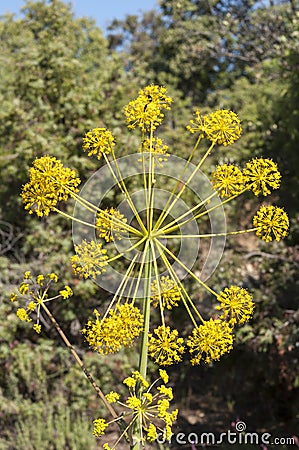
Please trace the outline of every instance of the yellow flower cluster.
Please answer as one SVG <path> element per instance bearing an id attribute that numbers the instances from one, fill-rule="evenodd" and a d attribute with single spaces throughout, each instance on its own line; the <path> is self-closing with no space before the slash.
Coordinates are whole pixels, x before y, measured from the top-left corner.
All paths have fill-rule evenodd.
<path id="1" fill-rule="evenodd" d="M 60 160 L 58 160 L 54 157 L 44 156 L 34 161 L 33 166 L 30 170 L 30 181 L 23 186 L 21 196 L 26 209 L 31 214 L 35 213 L 39 216 L 47 216 L 56 206 L 59 201 L 66 201 L 70 195 L 78 191 L 77 187 L 80 183 L 80 179 L 76 177 L 75 171 L 64 167 Z"/>
<path id="2" fill-rule="evenodd" d="M 160 280 L 159 285 L 155 279 L 151 285 L 151 300 L 154 307 L 160 306 L 162 310 L 166 308 L 170 310 L 174 307 L 178 306 L 181 296 L 180 291 L 181 291 L 177 284 L 168 276 L 162 276 Z"/>
<path id="3" fill-rule="evenodd" d="M 143 141 L 141 146 L 139 149 L 139 153 L 146 152 L 151 154 L 155 156 L 155 160 L 154 160 L 157 165 L 161 167 L 163 162 L 166 162 L 169 156 L 168 152 L 167 151 L 169 147 L 163 143 L 162 139 L 154 137 L 152 139 L 148 138 L 147 138 Z"/>
<path id="4" fill-rule="evenodd" d="M 107 261 L 106 250 L 102 248 L 102 244 L 94 241 L 89 241 L 83 240 L 81 244 L 75 245 L 75 249 L 76 255 L 71 256 L 71 261 L 74 272 L 85 279 L 89 277 L 96 279 L 97 276 L 106 271 L 105 266 L 107 265 Z"/>
<path id="5" fill-rule="evenodd" d="M 211 319 L 193 330 L 192 336 L 188 337 L 187 344 L 190 348 L 189 350 L 193 357 L 191 360 L 191 365 L 198 365 L 203 359 L 206 363 L 210 363 L 213 360 L 218 360 L 223 354 L 227 353 L 232 349 L 233 339 L 232 327 L 226 322 L 219 319 L 215 319 Z"/>
<path id="6" fill-rule="evenodd" d="M 266 196 L 271 193 L 270 188 L 274 189 L 278 189 L 280 185 L 281 175 L 278 169 L 277 164 L 270 159 L 260 158 L 256 158 L 246 163 L 246 166 L 243 171 L 244 178 L 245 184 L 251 189 L 255 195 L 264 194 L 262 195 Z"/>
<path id="7" fill-rule="evenodd" d="M 139 91 L 139 96 L 133 100 L 124 108 L 124 112 L 128 126 L 131 130 L 137 126 L 140 127 L 143 132 L 153 130 L 157 128 L 163 120 L 164 116 L 161 109 L 169 110 L 172 99 L 166 95 L 167 91 L 166 88 L 152 84 Z"/>
<path id="8" fill-rule="evenodd" d="M 119 401 L 120 396 L 114 392 L 106 395 L 117 399 L 117 403 L 122 409 L 121 417 L 127 422 L 126 432 L 131 432 L 137 418 L 139 417 L 142 428 L 142 442 L 144 446 L 146 441 L 150 443 L 155 441 L 158 436 L 158 430 L 162 433 L 165 440 L 170 439 L 172 432 L 171 428 L 178 415 L 178 410 L 170 411 L 170 402 L 173 398 L 172 388 L 166 386 L 168 381 L 168 377 L 165 371 L 160 370 L 160 378 L 156 380 L 150 385 L 138 371 L 134 371 L 130 377 L 126 378 L 123 382 L 129 389 L 129 395 L 124 402 Z M 99 418 L 94 421 L 94 435 L 99 436 L 103 435 L 109 424 L 105 419 Z M 106 442 L 103 447 L 105 449 L 111 449 Z M 166 383 L 156 386 L 159 381 Z M 156 393 L 152 392 L 155 385 Z M 116 443 L 112 448 L 116 449 Z M 124 434 L 117 441 L 118 443 L 120 439 Z"/>
<path id="9" fill-rule="evenodd" d="M 149 335 L 148 353 L 151 358 L 153 358 L 156 363 L 160 365 L 165 366 L 180 362 L 185 351 L 184 342 L 183 338 L 179 337 L 178 332 L 175 328 L 173 331 L 170 327 L 162 325 L 154 330 L 155 337 L 151 332 Z"/>
<path id="10" fill-rule="evenodd" d="M 262 238 L 265 242 L 270 242 L 274 239 L 280 241 L 283 237 L 287 236 L 289 228 L 289 220 L 287 215 L 283 208 L 278 207 L 269 205 L 270 206 L 262 206 L 256 214 L 253 219 L 253 225 L 257 228 L 256 235 Z"/>
<path id="11" fill-rule="evenodd" d="M 85 136 L 83 139 L 83 150 L 88 152 L 88 156 L 96 155 L 98 160 L 100 160 L 103 154 L 109 154 L 112 150 L 115 145 L 115 139 L 111 132 L 105 128 L 94 128 L 85 134 Z"/>
<path id="12" fill-rule="evenodd" d="M 195 111 L 195 119 L 191 119 L 187 128 L 191 133 L 195 133 L 199 132 L 201 137 L 205 137 L 206 139 L 219 145 L 227 146 L 232 144 L 240 137 L 242 130 L 238 116 L 230 110 L 222 109 L 203 116 L 201 115 L 199 110 Z"/>
<path id="13" fill-rule="evenodd" d="M 96 221 L 96 225 L 99 237 L 104 239 L 107 243 L 112 242 L 116 239 L 121 240 L 122 238 L 121 234 L 127 230 L 121 225 L 127 223 L 127 220 L 124 215 L 114 208 L 108 208 L 103 210 L 98 213 Z"/>
<path id="14" fill-rule="evenodd" d="M 101 418 L 99 418 L 95 420 L 94 419 L 93 424 L 94 424 L 93 435 L 97 437 L 104 435 L 105 431 L 108 426 L 108 425 L 105 419 Z"/>
<path id="15" fill-rule="evenodd" d="M 222 314 L 219 318 L 226 320 L 227 318 L 229 323 L 233 326 L 237 323 L 242 324 L 251 318 L 254 308 L 254 304 L 252 300 L 252 296 L 246 289 L 235 286 L 230 286 L 229 288 L 225 288 L 218 296 L 218 300 L 221 304 L 216 306 L 216 310 L 222 310 Z"/>
<path id="16" fill-rule="evenodd" d="M 114 353 L 120 350 L 121 347 L 131 346 L 134 340 L 139 336 L 143 329 L 143 317 L 138 308 L 128 303 L 116 306 L 115 310 L 110 309 L 109 316 L 100 320 L 99 318 L 99 314 L 95 309 L 96 320 L 94 321 L 90 320 L 82 331 L 89 345 L 95 350 L 102 354 Z"/>
<path id="17" fill-rule="evenodd" d="M 15 303 L 19 298 L 27 304 L 26 308 L 18 308 L 16 314 L 19 319 L 23 321 L 29 322 L 33 321 L 30 316 L 35 310 L 37 315 L 37 321 L 33 326 L 34 331 L 41 333 L 41 325 L 39 324 L 40 318 L 40 309 L 44 302 L 48 302 L 54 299 L 61 297 L 64 299 L 68 298 L 73 295 L 72 289 L 68 286 L 64 286 L 64 289 L 60 290 L 58 295 L 50 298 L 48 296 L 49 289 L 52 282 L 58 283 L 58 276 L 54 273 L 50 273 L 46 275 L 40 274 L 35 277 L 32 276 L 30 271 L 26 271 L 24 274 L 24 281 L 18 286 L 18 294 L 14 292 L 10 296 L 10 300 Z"/>
<path id="18" fill-rule="evenodd" d="M 220 166 L 217 166 L 215 171 L 211 175 L 211 179 L 213 186 L 219 193 L 221 197 L 228 197 L 239 194 L 245 189 L 244 180 L 242 172 L 236 165 L 232 164 L 224 164 Z"/>

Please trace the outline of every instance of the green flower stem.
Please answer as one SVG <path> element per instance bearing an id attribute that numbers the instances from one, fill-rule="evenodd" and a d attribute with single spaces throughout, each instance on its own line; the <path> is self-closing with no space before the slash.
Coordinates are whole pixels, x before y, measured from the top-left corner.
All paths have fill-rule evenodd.
<path id="1" fill-rule="evenodd" d="M 143 231 L 144 233 L 146 230 L 137 210 L 127 189 L 120 171 L 114 152 L 112 150 L 113 161 L 114 161 L 119 179 L 117 177 L 114 172 L 109 160 L 105 154 L 104 155 L 105 160 L 107 165 L 108 165 L 109 169 L 117 184 L 121 191 L 124 195 L 127 200 L 130 207 L 133 213 L 134 213 L 139 225 Z"/>
<path id="2" fill-rule="evenodd" d="M 208 202 L 214 197 L 218 195 L 219 194 L 215 191 L 209 196 L 204 200 L 180 216 L 176 218 L 176 219 L 169 223 L 165 226 L 159 229 L 155 233 L 155 237 L 157 237 L 162 234 L 166 231 L 169 232 L 168 229 L 172 230 L 171 226 L 176 223 L 175 228 L 180 227 L 183 222 L 182 223 L 178 223 L 178 221 L 182 219 L 188 215 L 192 213 L 201 207 L 207 202 Z M 188 220 L 192 220 L 194 217 L 193 218 Z"/>
<path id="3" fill-rule="evenodd" d="M 148 354 L 148 339 L 150 319 L 150 290 L 152 271 L 152 264 L 150 260 L 150 250 L 147 245 L 145 252 L 147 261 L 145 263 L 145 276 L 144 299 L 144 305 L 143 309 L 144 321 L 144 329 L 142 337 L 140 358 L 139 363 L 139 371 L 143 378 L 146 379 L 147 370 Z M 142 418 L 138 416 L 138 419 L 135 424 L 133 428 L 132 437 L 133 443 L 131 446 L 131 450 L 141 450 L 142 426 Z"/>
<path id="4" fill-rule="evenodd" d="M 91 212 L 104 214 L 108 219 L 113 219 L 113 221 L 119 225 L 120 225 L 128 231 L 130 231 L 134 234 L 142 235 L 142 233 L 134 228 L 118 219 L 106 211 L 99 208 L 82 197 L 81 197 L 66 187 L 64 187 L 66 191 L 68 191 L 71 197 L 75 200 L 82 206 Z"/>
<path id="5" fill-rule="evenodd" d="M 147 214 L 148 232 L 150 233 L 153 227 L 153 220 L 154 200 L 154 190 L 153 188 L 155 183 L 154 174 L 154 155 L 152 154 L 153 132 L 152 124 L 151 123 L 150 140 L 150 145 L 149 164 L 148 185 L 148 205 Z"/>
<path id="6" fill-rule="evenodd" d="M 206 289 L 212 294 L 217 297 L 218 297 L 218 294 L 208 286 L 194 274 L 191 270 L 174 255 L 170 250 L 159 241 L 157 240 L 159 246 L 167 253 L 171 256 L 171 258 L 175 260 L 188 274 L 192 277 L 202 286 Z"/>
<path id="7" fill-rule="evenodd" d="M 66 336 L 62 330 L 60 326 L 50 311 L 44 303 L 45 302 L 41 302 L 40 304 L 59 334 L 66 346 L 74 358 L 88 380 L 95 390 L 98 396 L 99 396 L 114 419 L 118 419 L 118 415 L 114 409 L 111 405 L 107 400 L 104 394 L 93 378 L 89 371 L 85 367 L 83 362 Z"/>
<path id="8" fill-rule="evenodd" d="M 211 208 L 207 209 L 204 211 L 182 222 L 181 223 L 169 228 L 166 227 L 163 229 L 164 233 L 168 233 L 173 231 L 186 224 L 203 216 L 234 199 L 248 190 L 248 187 L 245 187 L 240 193 L 236 194 L 221 202 Z"/>
<path id="9" fill-rule="evenodd" d="M 245 230 L 235 231 L 221 233 L 217 233 L 198 235 L 186 235 L 182 234 L 178 235 L 167 235 L 167 239 L 176 238 L 205 238 L 218 237 L 222 236 L 235 235 L 247 233 L 255 231 L 259 230 L 258 229 L 258 227 L 254 228 L 248 229 Z"/>
<path id="10" fill-rule="evenodd" d="M 141 351 L 140 359 L 139 364 L 139 371 L 142 376 L 146 379 L 147 370 L 148 350 L 148 338 L 150 319 L 150 304 L 151 286 L 152 268 L 152 264 L 150 260 L 150 248 L 147 251 L 147 260 L 145 264 L 144 270 L 145 274 L 144 300 L 144 306 L 143 310 L 144 320 L 144 331 L 142 336 Z"/>
<path id="11" fill-rule="evenodd" d="M 203 164 L 215 145 L 215 142 L 213 142 L 208 149 L 200 161 L 197 165 L 192 173 L 184 184 L 182 188 L 178 193 L 173 201 L 167 209 L 165 207 L 160 217 L 157 222 L 155 227 L 154 230 L 158 229 L 165 219 L 169 214 L 181 196 L 185 190 L 186 188 L 194 177 Z"/>
<path id="12" fill-rule="evenodd" d="M 199 144 L 201 140 L 201 136 L 199 136 L 188 159 L 185 165 L 183 170 L 179 176 L 177 181 L 168 199 L 163 211 L 162 212 L 158 219 L 156 224 L 154 228 L 155 231 L 159 228 L 165 217 L 164 211 L 167 211 L 167 209 L 177 189 L 180 184 L 180 181 L 185 173 L 189 164 L 190 163 Z"/>
<path id="13" fill-rule="evenodd" d="M 156 281 L 158 292 L 159 299 L 159 303 L 161 315 L 161 321 L 163 326 L 165 326 L 165 321 L 163 311 L 162 301 L 161 292 L 161 288 L 159 278 L 159 273 L 156 258 L 155 245 L 152 239 L 151 242 L 151 247 L 152 251 L 154 268 Z"/>
<path id="14" fill-rule="evenodd" d="M 120 300 L 123 294 L 123 292 L 128 282 L 130 276 L 134 268 L 135 262 L 138 256 L 138 253 L 133 259 L 130 264 L 124 276 L 109 305 L 104 315 L 102 320 L 106 318 L 110 310 L 114 304 L 117 297 L 119 296 L 119 300 Z"/>
<path id="15" fill-rule="evenodd" d="M 140 283 L 141 278 L 143 271 L 143 270 L 145 263 L 145 258 L 147 254 L 149 243 L 149 242 L 147 239 L 144 250 L 142 257 L 142 260 L 140 266 L 140 268 L 137 280 L 133 297 L 133 302 L 135 301 Z"/>
<path id="16" fill-rule="evenodd" d="M 125 255 L 127 253 L 138 247 L 140 245 L 147 239 L 147 236 L 143 236 L 143 238 L 141 239 L 132 246 L 127 249 L 124 251 L 113 257 L 110 258 L 105 262 L 109 263 L 118 259 Z"/>
<path id="17" fill-rule="evenodd" d="M 185 297 L 187 298 L 192 307 L 196 314 L 203 323 L 204 323 L 204 319 L 196 308 L 190 297 L 184 287 L 176 273 L 173 269 L 171 265 L 165 255 L 162 251 L 161 256 L 161 257 L 171 276 L 171 277 L 176 284 L 178 284 L 181 290 L 180 293 L 181 299 L 185 307 L 194 326 L 197 327 L 197 324 L 194 318 L 186 301 Z"/>

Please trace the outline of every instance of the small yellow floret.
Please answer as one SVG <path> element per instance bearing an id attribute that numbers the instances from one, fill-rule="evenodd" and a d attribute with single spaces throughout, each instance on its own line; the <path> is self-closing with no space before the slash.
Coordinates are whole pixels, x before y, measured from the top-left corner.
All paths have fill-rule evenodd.
<path id="1" fill-rule="evenodd" d="M 109 403 L 114 403 L 118 401 L 120 397 L 121 396 L 117 393 L 113 391 L 112 391 L 106 395 L 106 398 Z"/>
<path id="2" fill-rule="evenodd" d="M 18 309 L 16 313 L 17 317 L 22 321 L 31 322 L 32 320 L 29 316 L 27 312 L 24 308 L 18 308 Z"/>
<path id="3" fill-rule="evenodd" d="M 93 424 L 94 424 L 93 435 L 98 436 L 104 435 L 105 431 L 105 430 L 108 426 L 105 419 L 100 418 L 95 420 L 94 419 Z"/>
<path id="4" fill-rule="evenodd" d="M 73 293 L 72 289 L 68 286 L 66 285 L 63 290 L 60 290 L 59 293 L 64 299 L 66 299 L 70 298 L 73 294 Z"/>

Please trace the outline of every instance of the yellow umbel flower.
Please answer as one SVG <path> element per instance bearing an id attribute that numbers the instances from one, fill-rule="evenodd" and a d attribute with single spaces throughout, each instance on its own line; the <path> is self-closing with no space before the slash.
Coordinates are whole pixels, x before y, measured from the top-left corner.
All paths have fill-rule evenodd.
<path id="1" fill-rule="evenodd" d="M 109 403 L 114 403 L 118 401 L 120 397 L 121 396 L 117 393 L 113 391 L 112 391 L 106 395 L 106 398 Z"/>
<path id="2" fill-rule="evenodd" d="M 96 279 L 96 276 L 106 271 L 105 266 L 107 265 L 107 261 L 106 250 L 102 248 L 102 244 L 94 241 L 87 242 L 86 240 L 83 240 L 81 244 L 75 245 L 76 255 L 71 257 L 71 261 L 74 272 L 80 277 L 84 277 L 85 279 L 89 277 Z"/>
<path id="3" fill-rule="evenodd" d="M 181 297 L 180 294 L 180 289 L 176 283 L 168 276 L 162 276 L 159 283 L 159 287 L 156 280 L 153 281 L 151 285 L 151 299 L 152 303 L 155 308 L 160 305 L 160 298 L 161 300 L 161 306 L 164 310 L 166 308 L 170 310 L 174 307 L 178 306 L 178 301 L 179 303 Z M 160 286 L 160 296 L 159 293 L 159 288 Z"/>
<path id="4" fill-rule="evenodd" d="M 190 124 L 186 128 L 192 133 L 199 132 L 202 137 L 206 137 L 206 139 L 217 144 L 226 146 L 232 144 L 240 137 L 242 130 L 238 116 L 233 111 L 222 109 L 224 110 L 217 110 L 209 114 L 202 116 L 198 110 L 195 113 L 195 119 L 190 120 Z"/>
<path id="5" fill-rule="evenodd" d="M 157 437 L 157 430 L 162 431 L 165 426 L 168 430 L 168 434 L 171 434 L 171 427 L 173 423 L 177 418 L 178 410 L 170 412 L 170 400 L 173 398 L 172 389 L 166 385 L 156 386 L 160 379 L 156 380 L 152 383 L 147 382 L 138 371 L 134 371 L 131 375 L 122 382 L 128 387 L 129 394 L 124 402 L 118 401 L 122 408 L 122 419 L 127 423 L 126 430 L 130 435 L 137 419 L 139 418 L 142 429 L 142 441 L 153 442 Z M 152 392 L 155 388 L 156 392 Z"/>
<path id="6" fill-rule="evenodd" d="M 232 164 L 224 164 L 220 166 L 217 166 L 215 171 L 211 175 L 211 179 L 213 186 L 219 193 L 221 197 L 228 197 L 239 194 L 243 191 L 244 187 L 244 181 L 242 171 L 236 166 Z"/>
<path id="7" fill-rule="evenodd" d="M 147 432 L 147 436 L 146 438 L 148 442 L 155 442 L 158 437 L 157 429 L 156 429 L 155 425 L 151 423 L 147 429 L 144 430 Z"/>
<path id="8" fill-rule="evenodd" d="M 133 341 L 139 336 L 143 328 L 143 317 L 138 308 L 128 303 L 124 305 L 117 305 L 114 311 L 110 309 L 109 316 L 101 320 L 99 318 L 97 312 L 97 317 L 95 321 L 88 321 L 87 325 L 82 331 L 87 341 L 92 348 L 102 354 L 115 353 L 120 350 L 122 346 L 126 347 L 132 345 Z"/>
<path id="9" fill-rule="evenodd" d="M 129 396 L 127 400 L 126 401 L 126 405 L 131 409 L 136 410 L 136 412 L 141 412 L 142 414 L 142 403 L 141 399 L 137 398 L 134 394 L 133 396 Z"/>
<path id="10" fill-rule="evenodd" d="M 88 156 L 96 155 L 98 160 L 100 160 L 103 154 L 109 154 L 112 150 L 115 145 L 115 139 L 111 132 L 105 128 L 94 128 L 85 134 L 85 136 L 83 139 L 83 150 L 88 152 Z"/>
<path id="11" fill-rule="evenodd" d="M 34 211 L 39 216 L 47 216 L 52 211 L 59 201 L 66 201 L 71 193 L 78 192 L 77 186 L 80 184 L 80 179 L 76 177 L 76 174 L 74 170 L 64 167 L 60 160 L 58 160 L 54 157 L 44 156 L 33 161 L 33 166 L 30 170 L 30 181 L 23 186 L 21 196 L 26 209 L 32 215 Z"/>
<path id="12" fill-rule="evenodd" d="M 155 337 L 151 334 L 149 334 L 148 354 L 154 359 L 156 363 L 163 366 L 170 365 L 180 362 L 185 349 L 183 344 L 184 342 L 183 338 L 178 337 L 178 330 L 171 330 L 170 327 L 161 326 L 154 330 Z"/>
<path id="13" fill-rule="evenodd" d="M 234 325 L 237 323 L 241 324 L 249 320 L 253 313 L 254 305 L 251 294 L 245 289 L 237 286 L 230 286 L 219 293 L 218 298 L 220 305 L 215 306 L 217 310 L 222 310 L 223 312 L 220 318 L 223 319 L 229 319 L 229 324 Z"/>
<path id="14" fill-rule="evenodd" d="M 120 235 L 125 232 L 125 228 L 122 227 L 121 222 L 126 225 L 127 221 L 124 215 L 114 208 L 108 208 L 98 213 L 95 226 L 96 225 L 99 237 L 104 239 L 107 243 L 112 242 L 116 239 L 121 240 L 122 236 Z"/>
<path id="15" fill-rule="evenodd" d="M 32 320 L 29 316 L 27 312 L 24 308 L 18 308 L 17 312 L 16 314 L 18 318 L 22 321 L 31 322 Z"/>
<path id="16" fill-rule="evenodd" d="M 271 242 L 274 238 L 278 241 L 287 236 L 289 228 L 289 221 L 288 216 L 284 209 L 276 206 L 262 206 L 253 218 L 253 224 L 255 228 L 257 226 L 256 235 L 262 238 L 265 242 Z"/>
<path id="17" fill-rule="evenodd" d="M 158 166 L 162 167 L 162 163 L 167 161 L 169 155 L 167 151 L 169 147 L 163 143 L 162 139 L 153 137 L 152 139 L 148 138 L 147 138 L 143 141 L 141 146 L 138 150 L 140 153 L 145 152 L 151 153 L 155 157 L 155 161 L 158 165 Z"/>
<path id="18" fill-rule="evenodd" d="M 33 330 L 37 332 L 36 333 L 40 334 L 41 332 L 41 325 L 39 324 L 34 324 L 33 326 Z"/>
<path id="19" fill-rule="evenodd" d="M 232 329 L 227 322 L 218 319 L 214 321 L 212 318 L 202 325 L 194 329 L 192 335 L 188 339 L 187 344 L 190 348 L 190 354 L 194 355 L 191 361 L 192 365 L 198 365 L 202 360 L 209 364 L 213 360 L 218 360 L 224 354 L 229 352 L 232 348 L 233 340 Z"/>
<path id="20" fill-rule="evenodd" d="M 152 84 L 139 91 L 139 96 L 133 100 L 124 108 L 124 112 L 128 126 L 131 130 L 137 126 L 141 128 L 142 131 L 148 131 L 156 129 L 160 124 L 164 117 L 162 110 L 163 109 L 169 110 L 172 99 L 166 95 L 166 88 Z"/>
<path id="21" fill-rule="evenodd" d="M 162 369 L 159 369 L 159 374 L 162 380 L 165 384 L 167 384 L 169 380 L 169 377 L 166 371 Z"/>
<path id="22" fill-rule="evenodd" d="M 265 196 L 272 193 L 270 189 L 278 189 L 280 185 L 281 175 L 278 169 L 277 164 L 270 159 L 256 158 L 246 163 L 246 166 L 243 170 L 244 179 L 248 187 L 252 190 L 255 195 L 263 194 Z"/>
<path id="23" fill-rule="evenodd" d="M 73 293 L 72 289 L 68 286 L 66 285 L 63 290 L 60 290 L 59 293 L 64 299 L 66 299 L 70 298 L 73 294 Z"/>
<path id="24" fill-rule="evenodd" d="M 99 418 L 93 421 L 94 426 L 93 433 L 93 435 L 98 436 L 104 435 L 105 431 L 108 426 L 108 425 L 105 419 L 101 418 Z"/>
<path id="25" fill-rule="evenodd" d="M 61 297 L 65 298 L 69 297 L 72 291 L 67 285 L 64 290 L 59 291 L 59 295 L 55 295 L 49 298 L 49 289 L 52 282 L 58 282 L 58 276 L 54 273 L 46 274 L 48 275 L 38 274 L 37 276 L 33 277 L 29 271 L 24 272 L 24 280 L 18 288 L 20 295 L 12 294 L 11 297 L 11 301 L 15 301 L 17 300 L 22 301 L 27 305 L 26 308 L 19 308 L 16 313 L 18 318 L 23 321 L 30 322 L 33 320 L 29 316 L 35 311 L 35 318 L 36 322 L 33 326 L 33 330 L 39 334 L 41 331 L 40 318 L 41 308 L 43 304 L 50 301 Z"/>

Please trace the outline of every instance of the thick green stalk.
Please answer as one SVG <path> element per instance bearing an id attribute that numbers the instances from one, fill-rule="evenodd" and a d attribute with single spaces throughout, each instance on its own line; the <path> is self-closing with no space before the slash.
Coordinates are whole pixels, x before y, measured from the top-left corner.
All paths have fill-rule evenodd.
<path id="1" fill-rule="evenodd" d="M 144 321 L 144 331 L 142 337 L 140 357 L 139 364 L 139 371 L 143 378 L 146 379 L 147 372 L 148 354 L 148 339 L 150 320 L 150 293 L 152 270 L 152 264 L 150 261 L 150 248 L 148 248 L 147 251 L 145 267 L 145 275 L 144 298 L 144 305 L 143 309 Z M 132 439 L 133 443 L 130 450 L 140 450 L 142 445 L 141 444 L 141 429 L 142 425 L 140 416 L 136 421 L 132 435 Z"/>

